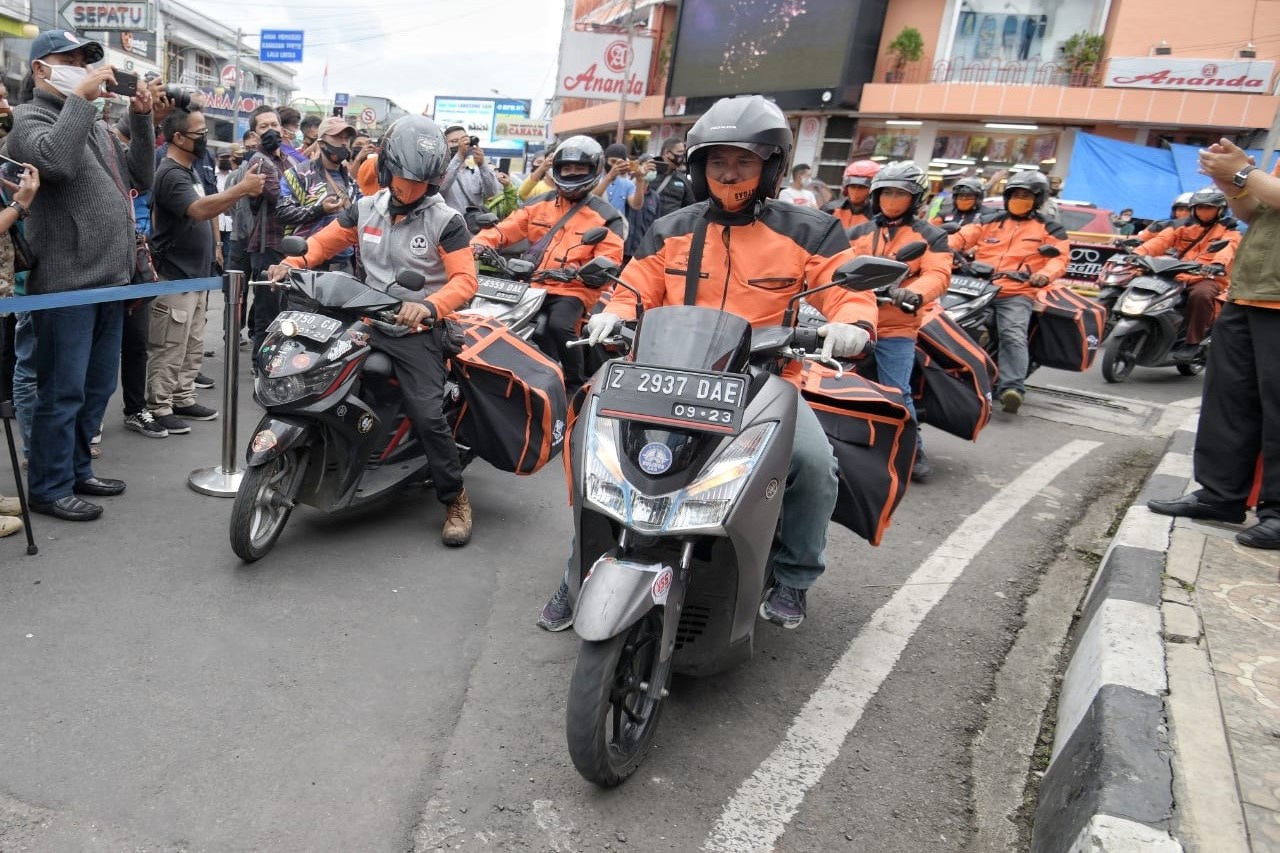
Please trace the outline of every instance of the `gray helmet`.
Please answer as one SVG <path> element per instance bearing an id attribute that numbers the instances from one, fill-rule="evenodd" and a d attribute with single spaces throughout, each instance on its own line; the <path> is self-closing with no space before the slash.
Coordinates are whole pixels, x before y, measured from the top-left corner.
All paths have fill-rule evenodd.
<path id="1" fill-rule="evenodd" d="M 571 200 L 578 200 L 584 197 L 596 184 L 601 176 L 604 160 L 603 150 L 599 143 L 589 136 L 577 135 L 566 140 L 557 147 L 552 157 L 552 164 L 550 172 L 552 182 L 564 197 Z M 562 167 L 569 164 L 584 164 L 590 167 L 590 171 L 584 175 L 565 176 L 562 171 Z"/>
<path id="2" fill-rule="evenodd" d="M 970 194 L 975 195 L 981 198 L 985 192 L 985 185 L 983 181 L 976 177 L 966 177 L 958 180 L 951 188 L 951 192 L 953 196 L 957 194 Z"/>
<path id="3" fill-rule="evenodd" d="M 1191 200 L 1193 193 L 1189 192 L 1185 192 L 1178 195 L 1171 204 L 1171 217 L 1178 218 L 1176 212 L 1176 208 L 1181 207 L 1186 208 L 1189 214 L 1191 204 Z"/>
<path id="4" fill-rule="evenodd" d="M 913 201 L 906 218 L 910 218 L 910 212 L 918 202 L 928 185 L 928 176 L 914 161 L 904 160 L 886 164 L 872 180 L 869 198 L 870 211 L 875 214 L 882 212 L 879 204 L 881 191 L 886 188 L 892 188 L 902 190 L 911 194 Z"/>
<path id="5" fill-rule="evenodd" d="M 765 164 L 756 194 L 757 201 L 776 196 L 792 149 L 793 137 L 788 121 L 778 106 L 758 94 L 720 99 L 692 126 L 686 139 L 686 159 L 694 196 L 700 202 L 710 196 L 705 171 L 708 150 L 715 145 L 731 145 L 752 151 L 764 159 Z"/>
<path id="6" fill-rule="evenodd" d="M 438 186 L 446 170 L 449 158 L 448 147 L 440 128 L 430 117 L 410 115 L 397 119 L 383 136 L 377 162 L 377 174 L 379 186 L 388 187 L 393 176 Z"/>
<path id="7" fill-rule="evenodd" d="M 1016 173 L 1007 180 L 1003 193 L 1006 205 L 1013 189 L 1025 189 L 1034 195 L 1034 207 L 1039 208 L 1048 196 L 1050 192 L 1050 185 L 1048 179 L 1039 171 L 1029 169 Z"/>
<path id="8" fill-rule="evenodd" d="M 1213 185 L 1201 189 L 1191 194 L 1188 204 L 1194 215 L 1194 208 L 1198 206 L 1209 205 L 1216 207 L 1218 211 L 1217 216 L 1221 217 L 1225 212 L 1227 207 L 1227 199 L 1224 193 Z"/>

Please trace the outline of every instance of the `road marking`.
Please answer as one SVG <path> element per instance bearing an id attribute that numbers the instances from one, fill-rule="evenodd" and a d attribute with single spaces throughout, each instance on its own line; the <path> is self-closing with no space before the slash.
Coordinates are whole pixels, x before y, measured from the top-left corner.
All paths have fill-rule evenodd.
<path id="1" fill-rule="evenodd" d="M 718 853 L 771 850 L 800 806 L 808 790 L 819 781 L 862 716 L 866 706 L 889 675 L 917 629 L 975 557 L 989 544 L 999 530 L 1056 478 L 1102 443 L 1078 440 L 1069 443 L 1035 463 L 960 524 L 924 562 L 890 600 L 874 614 L 798 714 L 778 747 L 739 788 L 723 811 L 701 849 Z"/>

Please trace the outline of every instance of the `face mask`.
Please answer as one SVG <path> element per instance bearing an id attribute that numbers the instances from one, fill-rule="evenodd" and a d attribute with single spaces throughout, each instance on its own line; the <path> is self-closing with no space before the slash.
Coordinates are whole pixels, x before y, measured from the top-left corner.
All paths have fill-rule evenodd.
<path id="1" fill-rule="evenodd" d="M 812 178 L 806 177 L 807 178 L 802 178 L 800 182 L 802 187 L 806 187 L 810 186 L 812 182 Z"/>
<path id="2" fill-rule="evenodd" d="M 976 205 L 976 199 L 971 196 L 966 195 L 955 197 L 955 210 L 963 212 L 967 212 L 974 209 Z"/>
<path id="3" fill-rule="evenodd" d="M 345 146 L 335 146 L 327 143 L 322 143 L 323 153 L 335 163 L 341 163 L 351 158 L 352 153 L 350 148 Z"/>
<path id="4" fill-rule="evenodd" d="M 1217 208 L 1210 208 L 1198 207 L 1194 209 L 1194 214 L 1197 221 L 1204 225 L 1212 224 L 1218 217 L 1218 212 Z"/>
<path id="5" fill-rule="evenodd" d="M 748 180 L 744 180 L 731 184 L 727 184 L 707 177 L 707 182 L 711 194 L 720 204 L 723 209 L 729 212 L 737 212 L 748 206 L 752 201 L 760 182 L 759 176 Z"/>
<path id="6" fill-rule="evenodd" d="M 200 136 L 196 137 L 191 137 L 192 145 L 192 154 L 197 160 L 201 160 L 207 152 L 208 144 L 208 140 L 207 136 Z"/>
<path id="7" fill-rule="evenodd" d="M 646 182 L 652 182 L 656 179 L 657 175 L 656 170 L 649 170 L 644 173 L 644 178 Z"/>
<path id="8" fill-rule="evenodd" d="M 232 161 L 229 159 L 219 159 L 218 163 L 218 167 L 220 170 L 227 171 L 231 169 L 232 165 Z"/>
<path id="9" fill-rule="evenodd" d="M 414 204 L 426 195 L 428 187 L 427 182 L 414 181 L 398 176 L 392 175 L 390 183 L 390 192 L 393 200 L 401 206 L 408 206 Z"/>
<path id="10" fill-rule="evenodd" d="M 686 157 L 683 155 L 676 155 L 674 158 L 674 162 L 676 166 L 684 166 L 686 162 Z"/>
<path id="11" fill-rule="evenodd" d="M 301 146 L 304 142 L 304 137 L 300 131 L 295 131 L 293 138 L 293 146 Z"/>
<path id="12" fill-rule="evenodd" d="M 13 121 L 13 117 L 12 113 L 7 113 L 9 114 L 0 115 L 0 128 L 6 132 L 10 131 L 12 129 Z"/>
<path id="13" fill-rule="evenodd" d="M 1034 207 L 1034 200 L 1011 198 L 1006 201 L 1006 210 L 1012 215 L 1016 217 L 1024 217 L 1031 213 Z"/>
<path id="14" fill-rule="evenodd" d="M 86 67 L 59 65 L 51 65 L 40 60 L 35 60 L 40 64 L 45 66 L 49 71 L 48 83 L 65 97 L 73 93 L 88 75 L 89 71 Z"/>
<path id="15" fill-rule="evenodd" d="M 104 98 L 97 98 L 92 101 L 96 117 L 101 120 L 104 117 L 107 100 Z"/>
<path id="16" fill-rule="evenodd" d="M 886 197 L 882 194 L 879 199 L 879 209 L 885 218 L 891 221 L 903 218 L 911 208 L 913 201 L 912 197 Z"/>
<path id="17" fill-rule="evenodd" d="M 860 209 L 865 203 L 869 194 L 869 188 L 861 186 L 854 185 L 846 188 L 846 194 L 853 206 Z"/>
<path id="18" fill-rule="evenodd" d="M 456 156 L 459 146 L 455 144 L 448 146 L 448 150 L 451 157 Z"/>
<path id="19" fill-rule="evenodd" d="M 282 137 L 279 131 L 274 129 L 266 131 L 260 135 L 260 146 L 262 150 L 269 153 L 273 153 L 279 149 L 282 143 Z"/>

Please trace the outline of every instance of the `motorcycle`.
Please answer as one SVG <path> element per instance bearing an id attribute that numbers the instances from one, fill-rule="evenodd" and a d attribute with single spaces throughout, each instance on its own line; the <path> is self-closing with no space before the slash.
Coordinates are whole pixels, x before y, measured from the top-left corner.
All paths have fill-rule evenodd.
<path id="1" fill-rule="evenodd" d="M 630 359 L 612 358 L 595 374 L 570 438 L 575 536 L 569 587 L 575 606 L 575 630 L 582 641 L 567 700 L 566 729 L 569 753 L 581 776 L 604 788 L 619 785 L 639 766 L 653 742 L 673 671 L 702 675 L 723 671 L 750 657 L 758 609 L 771 585 L 770 559 L 791 454 L 799 395 L 779 375 L 790 360 L 819 360 L 841 373 L 840 365 L 823 357 L 816 329 L 792 326 L 799 295 L 790 302 L 781 327 L 753 330 L 741 317 L 712 308 L 680 305 L 639 311 Z M 897 283 L 906 271 L 904 264 L 862 256 L 842 266 L 829 287 L 870 290 Z M 598 287 L 610 282 L 640 295 L 617 276 L 617 264 L 597 257 L 579 270 L 581 280 Z M 628 347 L 625 335 L 608 343 Z"/>
<path id="2" fill-rule="evenodd" d="M 404 486 L 429 481 L 428 459 L 403 409 L 390 358 L 369 348 L 369 327 L 400 335 L 406 328 L 395 323 L 400 301 L 344 273 L 295 270 L 279 286 L 286 290 L 286 306 L 271 323 L 258 355 L 258 373 L 254 381 L 254 398 L 266 411 L 253 433 L 246 455 L 246 469 L 231 512 L 230 535 L 233 551 L 245 562 L 257 561 L 271 550 L 299 502 L 330 513 L 366 504 Z M 402 271 L 396 283 L 411 290 L 420 290 L 426 283 L 419 272 Z M 462 405 L 459 386 L 450 379 L 445 388 L 446 414 Z M 281 250 L 292 256 L 306 255 L 305 239 L 286 237 Z M 468 447 L 458 446 L 463 467 L 472 460 Z"/>
<path id="3" fill-rule="evenodd" d="M 1000 290 L 999 281 L 1003 279 L 1020 282 L 1027 282 L 1033 274 L 1024 262 L 1015 270 L 998 272 L 989 264 L 971 260 L 957 252 L 952 266 L 959 274 L 953 273 L 948 291 L 939 300 L 945 312 L 977 343 L 985 350 L 992 360 L 998 363 L 999 339 L 996 323 L 995 302 Z M 1039 255 L 1048 258 L 1058 257 L 1061 253 L 1055 246 L 1043 245 L 1037 249 Z M 1028 375 L 1039 366 L 1031 362 Z"/>
<path id="4" fill-rule="evenodd" d="M 1153 257 L 1133 255 L 1128 259 L 1139 271 L 1116 301 L 1112 313 L 1115 323 L 1104 347 L 1101 369 L 1104 380 L 1110 383 L 1122 383 L 1136 366 L 1153 367 L 1174 366 L 1182 376 L 1195 376 L 1202 372 L 1207 361 L 1210 339 L 1206 337 L 1191 355 L 1175 357 L 1174 353 L 1184 347 L 1187 323 L 1183 308 L 1188 284 L 1177 279 L 1179 274 L 1207 275 L 1221 270 L 1211 270 L 1196 262 L 1173 257 Z M 1226 245 L 1225 241 L 1216 241 L 1207 248 L 1214 252 Z"/>

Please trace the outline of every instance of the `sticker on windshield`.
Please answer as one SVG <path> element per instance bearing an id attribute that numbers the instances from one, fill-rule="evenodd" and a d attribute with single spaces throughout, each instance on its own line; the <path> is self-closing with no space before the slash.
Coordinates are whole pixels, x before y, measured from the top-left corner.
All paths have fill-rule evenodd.
<path id="1" fill-rule="evenodd" d="M 652 476 L 658 476 L 669 470 L 673 462 L 673 453 L 667 445 L 657 442 L 650 442 L 643 447 L 638 455 L 637 462 L 642 471 Z"/>

